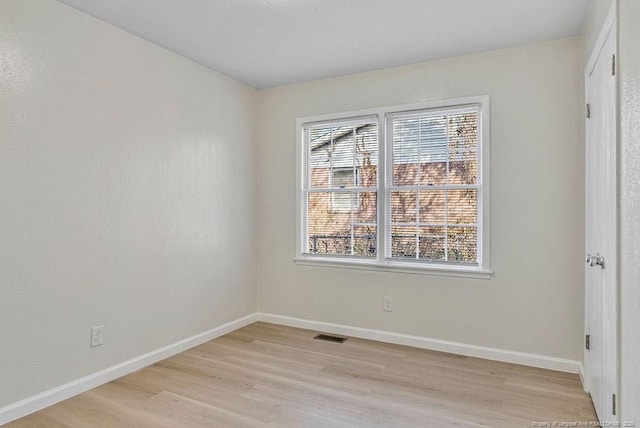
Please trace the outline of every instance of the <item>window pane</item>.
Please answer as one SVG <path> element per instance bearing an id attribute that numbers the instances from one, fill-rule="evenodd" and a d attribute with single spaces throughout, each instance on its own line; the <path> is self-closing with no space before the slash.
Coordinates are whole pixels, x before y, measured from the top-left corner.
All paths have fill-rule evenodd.
<path id="1" fill-rule="evenodd" d="M 438 162 L 422 163 L 420 166 L 420 185 L 442 185 L 446 184 L 447 176 L 447 165 L 446 160 L 442 162 Z"/>
<path id="2" fill-rule="evenodd" d="M 419 227 L 419 258 L 428 260 L 441 261 L 445 260 L 445 227 Z"/>
<path id="3" fill-rule="evenodd" d="M 373 225 L 369 226 L 354 226 L 354 255 L 365 257 L 376 257 L 377 239 L 377 230 L 376 226 Z"/>
<path id="4" fill-rule="evenodd" d="M 309 251 L 313 253 L 318 253 L 342 255 L 350 254 L 350 237 L 348 233 L 350 229 L 350 222 L 351 216 L 350 211 L 337 212 L 331 211 L 331 202 L 336 195 L 333 193 L 323 192 L 321 193 L 310 193 L 308 201 L 309 212 L 308 219 Z"/>
<path id="5" fill-rule="evenodd" d="M 393 184 L 398 186 L 405 185 L 418 185 L 418 171 L 417 166 L 418 162 L 419 120 L 416 116 L 405 120 L 393 120 L 393 126 L 392 136 L 393 142 Z"/>
<path id="6" fill-rule="evenodd" d="M 449 164 L 449 184 L 477 184 L 478 166 L 478 155 L 476 151 L 470 151 L 468 152 L 463 152 L 455 154 L 451 154 L 451 158 Z"/>
<path id="7" fill-rule="evenodd" d="M 410 115 L 405 118 L 400 117 L 393 120 L 393 182 L 395 186 L 414 185 L 446 184 L 446 165 L 448 153 L 447 126 L 447 116 Z"/>
<path id="8" fill-rule="evenodd" d="M 330 177 L 331 169 L 330 156 L 332 144 L 332 140 L 334 127 L 329 126 L 321 126 L 313 127 L 308 130 L 308 136 L 309 140 L 306 145 L 307 155 L 307 168 L 309 168 L 309 187 L 314 188 L 326 188 L 330 187 Z"/>
<path id="9" fill-rule="evenodd" d="M 376 224 L 377 220 L 377 192 L 365 192 L 359 191 L 354 193 L 353 200 L 354 204 L 353 217 L 354 224 Z"/>
<path id="10" fill-rule="evenodd" d="M 341 126 L 334 129 L 334 136 L 331 154 L 333 168 L 353 168 L 354 164 L 354 152 L 355 148 L 354 145 L 356 140 L 355 136 L 356 130 L 356 126 Z"/>
<path id="11" fill-rule="evenodd" d="M 355 145 L 356 153 L 356 168 L 358 172 L 358 182 L 360 187 L 377 187 L 378 149 L 378 127 L 376 122 L 367 125 L 357 129 Z"/>
<path id="12" fill-rule="evenodd" d="M 452 154 L 462 150 L 476 149 L 478 145 L 478 112 L 471 112 L 467 113 L 448 115 L 448 126 L 449 150 Z"/>
<path id="13" fill-rule="evenodd" d="M 417 213 L 416 208 L 417 196 L 417 192 L 413 191 L 391 191 L 391 223 L 415 223 L 417 219 L 416 218 Z"/>
<path id="14" fill-rule="evenodd" d="M 359 186 L 377 187 L 377 153 L 378 145 L 377 122 L 358 122 L 353 124 L 345 123 L 319 125 L 308 128 L 307 136 L 309 140 L 306 145 L 309 188 L 339 188 Z M 339 174 L 351 169 L 351 181 L 345 182 L 346 177 Z M 357 171 L 355 178 L 353 174 L 354 169 Z"/>
<path id="15" fill-rule="evenodd" d="M 404 163 L 400 164 L 393 164 L 393 185 L 398 186 L 408 186 L 417 185 L 419 180 L 418 173 L 418 169 L 415 163 Z"/>
<path id="16" fill-rule="evenodd" d="M 441 225 L 446 223 L 446 211 L 445 190 L 437 190 L 435 191 L 420 191 L 420 212 L 420 224 L 437 224 Z"/>
<path id="17" fill-rule="evenodd" d="M 446 162 L 448 150 L 447 147 L 448 142 L 447 135 L 447 115 L 440 116 L 428 116 L 420 118 L 420 162 L 424 164 L 433 163 L 441 163 Z"/>
<path id="18" fill-rule="evenodd" d="M 329 211 L 333 213 L 344 213 L 342 212 L 350 213 L 352 205 L 353 204 L 357 205 L 357 195 L 350 193 L 343 193 L 331 192 L 330 195 L 330 204 Z"/>
<path id="19" fill-rule="evenodd" d="M 416 258 L 416 242 L 417 228 L 414 226 L 409 227 L 405 226 L 391 226 L 391 257 L 398 258 Z"/>
<path id="20" fill-rule="evenodd" d="M 352 188 L 356 185 L 358 174 L 353 168 L 333 168 L 333 187 L 338 188 Z M 331 211 L 345 211 L 350 212 L 352 205 L 352 199 L 358 196 L 351 193 L 337 193 L 332 193 L 331 204 Z M 357 200 L 353 201 L 356 207 L 358 204 Z"/>
<path id="21" fill-rule="evenodd" d="M 477 262 L 477 227 L 448 227 L 448 260 L 453 261 L 458 261 L 474 263 Z"/>
<path id="22" fill-rule="evenodd" d="M 357 172 L 352 168 L 333 168 L 333 187 L 342 188 L 349 188 L 354 187 L 355 183 L 357 179 Z"/>
<path id="23" fill-rule="evenodd" d="M 464 189 L 460 190 L 448 190 L 448 224 L 466 224 L 475 225 L 477 222 L 477 189 Z"/>
<path id="24" fill-rule="evenodd" d="M 376 192 L 314 192 L 308 194 L 308 252 L 315 254 L 354 255 L 368 257 L 375 257 L 377 245 L 376 237 L 377 229 L 377 203 Z M 336 206 L 341 204 L 343 209 L 336 209 Z"/>

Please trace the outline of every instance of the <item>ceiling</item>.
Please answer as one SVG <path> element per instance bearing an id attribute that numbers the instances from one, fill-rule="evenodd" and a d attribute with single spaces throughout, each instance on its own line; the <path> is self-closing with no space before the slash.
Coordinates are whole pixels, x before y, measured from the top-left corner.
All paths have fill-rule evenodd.
<path id="1" fill-rule="evenodd" d="M 59 0 L 64 3 L 101 19 L 158 45 L 257 88 L 265 88 L 414 63 L 575 36 L 580 34 L 591 0 L 188 0 Z"/>

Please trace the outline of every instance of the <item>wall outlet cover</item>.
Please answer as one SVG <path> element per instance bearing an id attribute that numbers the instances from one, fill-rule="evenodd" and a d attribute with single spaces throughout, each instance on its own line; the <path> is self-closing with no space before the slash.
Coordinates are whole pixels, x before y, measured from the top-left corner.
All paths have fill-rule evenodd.
<path id="1" fill-rule="evenodd" d="M 393 310 L 393 302 L 392 297 L 388 296 L 385 296 L 384 298 L 384 302 L 383 307 L 384 311 L 388 312 L 392 312 Z"/>
<path id="2" fill-rule="evenodd" d="M 98 326 L 92 327 L 91 332 L 91 347 L 101 346 L 104 342 L 104 326 L 100 325 L 102 326 Z"/>

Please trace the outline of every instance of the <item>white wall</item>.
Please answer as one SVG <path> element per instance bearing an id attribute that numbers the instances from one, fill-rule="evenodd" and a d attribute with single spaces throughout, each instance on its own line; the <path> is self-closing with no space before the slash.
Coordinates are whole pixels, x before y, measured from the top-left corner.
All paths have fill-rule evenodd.
<path id="1" fill-rule="evenodd" d="M 631 421 L 640 424 L 640 226 L 639 218 L 640 208 L 640 29 L 637 22 L 640 17 L 640 3 L 636 0 L 618 0 L 619 56 L 620 150 L 620 268 L 621 289 L 620 294 L 620 322 L 621 344 L 620 348 L 621 366 L 620 387 L 621 421 Z"/>
<path id="2" fill-rule="evenodd" d="M 258 280 L 261 312 L 390 331 L 452 341 L 577 360 L 582 360 L 583 304 L 583 162 L 581 106 L 580 45 L 578 38 L 361 74 L 261 91 L 259 95 L 258 166 Z M 484 280 L 374 272 L 295 265 L 295 118 L 299 117 L 382 106 L 483 94 L 491 94 L 492 137 L 491 142 L 491 238 L 494 279 Z M 383 295 L 394 296 L 394 313 L 382 311 Z"/>
<path id="3" fill-rule="evenodd" d="M 52 0 L 0 0 L 0 407 L 256 311 L 255 242 L 256 233 L 254 151 L 253 143 L 256 91 Z M 104 324 L 106 344 L 93 350 L 89 346 L 90 326 Z"/>

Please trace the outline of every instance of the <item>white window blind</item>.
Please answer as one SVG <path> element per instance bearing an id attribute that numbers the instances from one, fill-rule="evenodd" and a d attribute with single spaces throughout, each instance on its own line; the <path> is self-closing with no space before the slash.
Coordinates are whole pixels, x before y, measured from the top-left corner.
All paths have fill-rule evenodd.
<path id="1" fill-rule="evenodd" d="M 355 114 L 335 115 L 329 120 L 299 120 L 302 152 L 300 170 L 300 219 L 298 256 L 301 262 L 312 260 L 329 260 L 333 263 L 358 264 L 403 270 L 428 269 L 443 271 L 476 272 L 480 275 L 489 275 L 488 174 L 488 145 L 488 97 L 473 97 L 456 104 L 454 100 L 446 102 L 376 109 L 359 116 Z"/>
<path id="2" fill-rule="evenodd" d="M 478 264 L 478 207 L 479 191 L 478 172 L 479 106 L 463 108 L 426 110 L 419 112 L 392 114 L 387 117 L 388 140 L 391 148 L 387 164 L 387 181 L 386 206 L 388 224 L 387 231 L 387 256 L 395 259 L 424 260 L 432 262 L 448 262 Z"/>
<path id="3" fill-rule="evenodd" d="M 377 205 L 378 123 L 375 117 L 348 120 L 311 124 L 304 127 L 305 141 L 305 162 L 304 199 L 306 207 L 305 226 L 305 253 L 318 254 L 373 258 L 377 256 Z"/>

